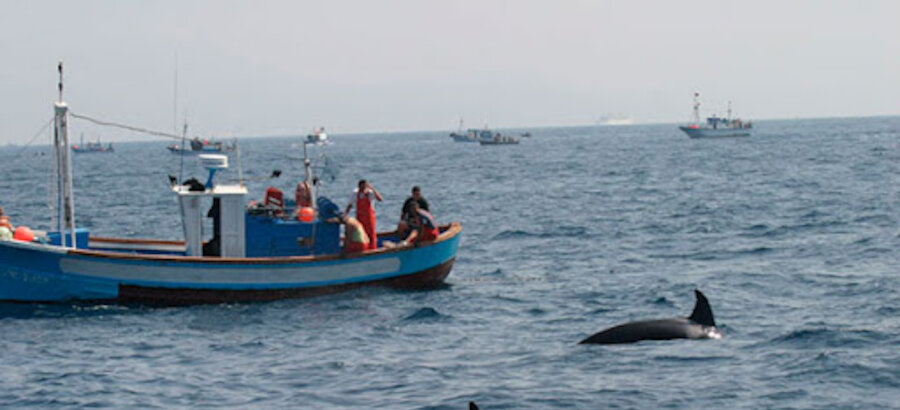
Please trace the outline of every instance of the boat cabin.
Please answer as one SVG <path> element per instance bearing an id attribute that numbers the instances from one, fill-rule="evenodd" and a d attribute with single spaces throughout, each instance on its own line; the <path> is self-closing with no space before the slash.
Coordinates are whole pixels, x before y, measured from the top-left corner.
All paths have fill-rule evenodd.
<path id="1" fill-rule="evenodd" d="M 315 207 L 320 211 L 306 222 L 290 215 L 299 215 L 291 200 L 285 201 L 281 195 L 277 200 L 247 206 L 247 188 L 241 185 L 215 185 L 214 178 L 216 171 L 228 167 L 226 155 L 200 155 L 200 161 L 211 173 L 205 186 L 193 179 L 184 185 L 177 185 L 172 188 L 177 197 L 181 214 L 185 241 L 185 256 L 255 257 L 294 256 L 333 254 L 340 253 L 340 224 L 325 221 L 338 215 L 339 208 L 325 197 L 319 198 Z M 202 235 L 203 221 L 207 217 L 212 219 L 213 237 L 204 244 Z"/>
<path id="2" fill-rule="evenodd" d="M 233 258 L 323 255 L 340 253 L 340 224 L 327 221 L 340 215 L 340 208 L 326 197 L 319 197 L 312 208 L 300 213 L 292 199 L 285 199 L 277 189 L 269 188 L 268 194 L 276 193 L 277 198 L 247 205 L 248 188 L 239 184 L 215 184 L 215 172 L 228 167 L 228 157 L 220 154 L 205 154 L 200 156 L 201 164 L 211 172 L 206 185 L 193 178 L 181 185 L 173 184 L 171 189 L 176 196 L 182 221 L 184 241 L 152 241 L 99 238 L 90 238 L 88 229 L 76 228 L 73 236 L 69 230 L 62 236 L 59 231 L 46 233 L 45 242 L 59 246 L 71 246 L 74 239 L 75 248 L 136 253 Z M 211 218 L 212 232 L 204 232 L 204 221 Z"/>

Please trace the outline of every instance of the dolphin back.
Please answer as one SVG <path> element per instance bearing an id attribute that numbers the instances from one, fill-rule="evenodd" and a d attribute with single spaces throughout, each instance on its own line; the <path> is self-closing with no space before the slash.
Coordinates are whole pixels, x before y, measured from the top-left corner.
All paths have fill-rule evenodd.
<path id="1" fill-rule="evenodd" d="M 693 329 L 697 327 L 684 318 L 671 318 L 669 319 L 660 319 L 632 322 L 612 327 L 597 333 L 583 340 L 578 344 L 608 344 L 631 343 L 644 340 L 667 340 L 685 338 L 697 338 Z"/>
<path id="2" fill-rule="evenodd" d="M 705 326 L 716 327 L 715 323 L 713 313 L 707 299 L 703 293 L 698 290 L 695 290 L 696 302 L 693 311 L 688 319 L 698 324 Z"/>
<path id="3" fill-rule="evenodd" d="M 685 338 L 691 339 L 712 338 L 710 331 L 715 332 L 715 323 L 712 311 L 707 299 L 699 290 L 695 290 L 696 301 L 692 314 L 687 318 L 678 318 L 647 320 L 626 323 L 606 329 L 583 340 L 578 344 L 606 344 L 631 343 L 643 340 L 665 340 Z"/>

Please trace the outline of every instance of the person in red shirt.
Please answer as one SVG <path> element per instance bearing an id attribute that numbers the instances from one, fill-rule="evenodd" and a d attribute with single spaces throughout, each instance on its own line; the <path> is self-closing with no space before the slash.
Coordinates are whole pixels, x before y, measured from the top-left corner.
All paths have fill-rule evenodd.
<path id="1" fill-rule="evenodd" d="M 377 249 L 376 224 L 376 215 L 374 205 L 375 199 L 379 202 L 383 200 L 382 195 L 370 184 L 364 178 L 358 182 L 358 187 L 354 191 L 346 208 L 344 213 L 349 214 L 351 208 L 356 207 L 356 218 L 362 225 L 369 240 L 369 249 Z"/>
<path id="2" fill-rule="evenodd" d="M 416 243 L 424 241 L 432 241 L 438 239 L 439 231 L 434 216 L 429 212 L 420 208 L 417 202 L 413 202 L 411 206 L 411 210 L 416 216 L 410 219 L 410 226 L 411 230 L 404 242 L 404 244 Z"/>

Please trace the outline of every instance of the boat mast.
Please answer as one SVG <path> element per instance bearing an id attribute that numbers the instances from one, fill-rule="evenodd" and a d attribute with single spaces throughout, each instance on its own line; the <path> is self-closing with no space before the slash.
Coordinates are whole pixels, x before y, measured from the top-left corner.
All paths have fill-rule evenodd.
<path id="1" fill-rule="evenodd" d="M 727 119 L 730 120 L 732 116 L 731 100 L 728 101 L 727 112 Z"/>
<path id="2" fill-rule="evenodd" d="M 61 246 L 76 248 L 72 166 L 67 129 L 67 122 L 68 106 L 63 100 L 63 62 L 58 64 L 59 80 L 58 86 L 59 92 L 59 100 L 54 104 L 55 122 L 54 142 L 57 162 L 58 192 L 59 197 L 57 203 L 59 203 L 57 224 L 61 237 Z M 63 225 L 64 220 L 65 229 L 69 231 L 70 240 L 67 245 Z"/>
<path id="3" fill-rule="evenodd" d="M 308 147 L 311 142 L 309 141 L 304 141 L 303 147 L 304 153 L 304 161 L 305 177 L 305 181 L 308 185 L 310 195 L 311 205 L 314 210 L 318 211 L 317 205 L 316 188 L 313 179 L 313 175 L 311 167 L 311 162 L 308 155 Z"/>
<path id="4" fill-rule="evenodd" d="M 176 48 L 174 61 L 174 74 L 173 97 L 173 133 L 177 135 L 178 127 L 178 121 L 177 117 L 178 105 L 178 52 Z"/>
<path id="5" fill-rule="evenodd" d="M 699 92 L 695 92 L 694 94 L 693 105 L 693 121 L 695 124 L 699 124 L 700 122 L 699 108 L 700 106 L 699 96 Z"/>

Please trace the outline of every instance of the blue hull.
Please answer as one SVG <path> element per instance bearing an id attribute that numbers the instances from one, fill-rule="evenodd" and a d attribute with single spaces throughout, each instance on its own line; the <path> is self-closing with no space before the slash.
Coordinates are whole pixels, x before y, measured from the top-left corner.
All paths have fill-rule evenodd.
<path id="1" fill-rule="evenodd" d="M 22 302 L 107 301 L 179 304 L 261 301 L 332 293 L 362 286 L 386 286 L 415 289 L 440 287 L 449 273 L 456 255 L 461 230 L 458 224 L 452 224 L 444 230 L 438 240 L 416 246 L 406 246 L 352 254 L 311 257 L 236 258 L 190 257 L 176 255 L 142 254 L 92 250 L 71 250 L 51 245 L 13 241 L 0 241 L 0 300 Z"/>

